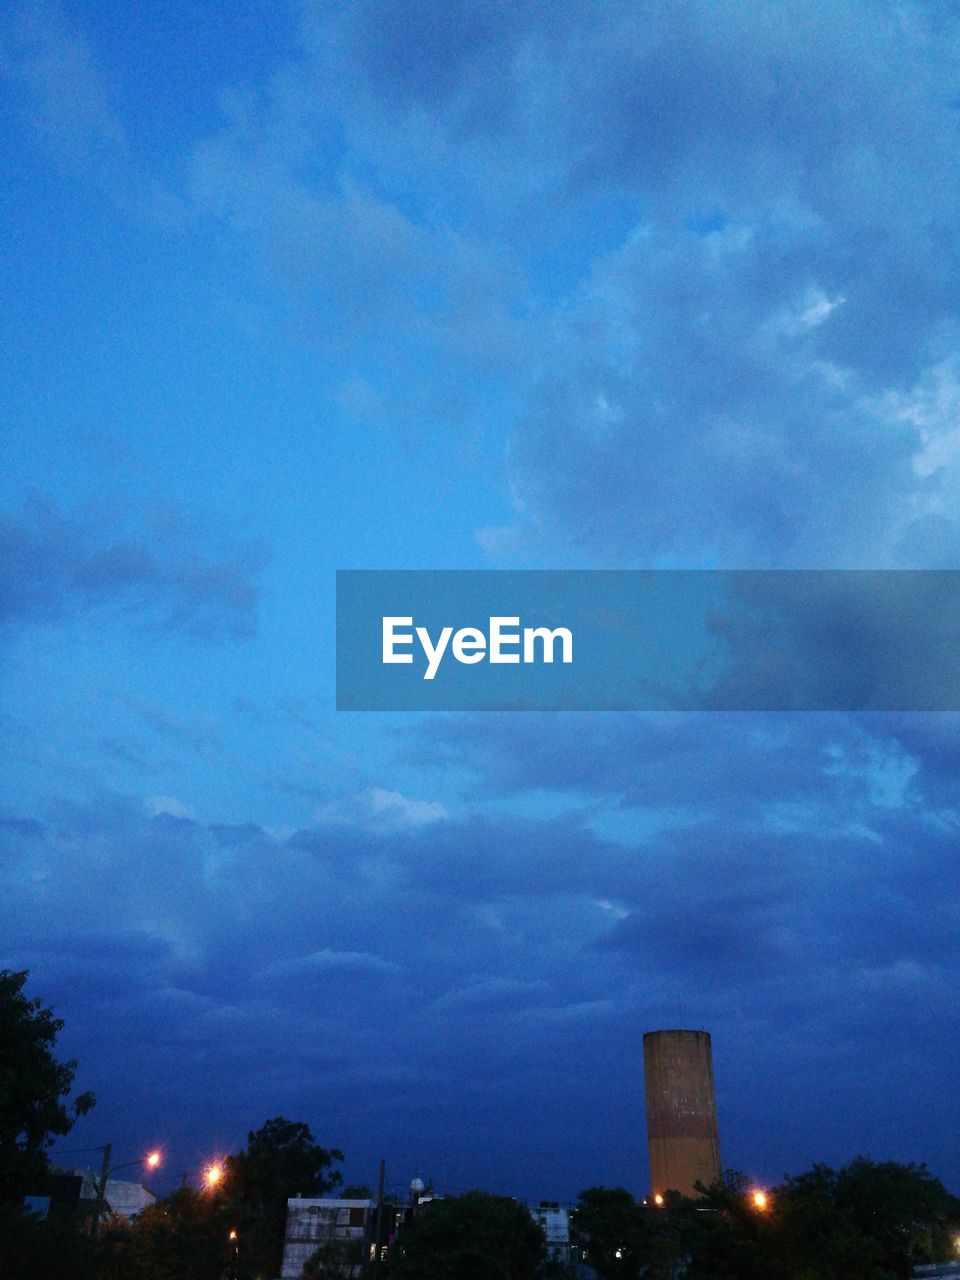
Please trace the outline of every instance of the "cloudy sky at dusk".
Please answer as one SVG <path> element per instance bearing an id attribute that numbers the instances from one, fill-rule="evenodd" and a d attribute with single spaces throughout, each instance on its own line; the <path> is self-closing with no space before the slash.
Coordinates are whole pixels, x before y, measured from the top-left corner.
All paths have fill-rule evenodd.
<path id="1" fill-rule="evenodd" d="M 649 3 L 438 0 L 116 4 L 17 4 L 0 22 L 3 466 L 0 470 L 0 902 L 0 967 L 30 968 L 30 984 L 67 1022 L 60 1042 L 99 1101 L 68 1144 L 113 1142 L 118 1159 L 164 1143 L 170 1175 L 240 1144 L 269 1115 L 308 1121 L 320 1142 L 343 1148 L 350 1181 L 372 1182 L 381 1154 L 397 1184 L 419 1171 L 444 1185 L 564 1199 L 595 1183 L 647 1189 L 640 1038 L 656 1026 L 712 1031 L 723 1162 L 765 1179 L 858 1155 L 921 1161 L 959 1192 L 960 746 L 952 715 L 351 714 L 334 711 L 334 575 L 337 568 L 958 568 L 960 554 L 960 18 L 948 3 Z"/>

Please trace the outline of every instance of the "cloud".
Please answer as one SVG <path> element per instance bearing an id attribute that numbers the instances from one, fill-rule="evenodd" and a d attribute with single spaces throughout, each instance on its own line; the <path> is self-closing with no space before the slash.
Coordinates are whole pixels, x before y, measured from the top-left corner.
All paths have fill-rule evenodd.
<path id="1" fill-rule="evenodd" d="M 815 1044 L 867 1076 L 881 1099 L 900 1058 L 869 1058 L 870 1046 L 908 1018 L 918 1046 L 944 1061 L 943 1021 L 903 1009 L 911 990 L 945 990 L 958 965 L 956 906 L 946 894 L 957 833 L 929 820 L 928 809 L 958 808 L 955 735 L 923 735 L 920 721 L 859 723 L 826 716 L 806 722 L 740 717 L 718 738 L 630 717 L 558 718 L 544 754 L 520 737 L 513 749 L 539 787 L 566 786 L 578 759 L 586 767 L 582 810 L 561 819 L 493 815 L 374 832 L 340 822 L 275 839 L 254 822 L 231 828 L 146 814 L 133 800 L 65 805 L 0 826 L 0 863 L 6 922 L 3 963 L 30 966 L 33 984 L 66 1018 L 87 1085 L 107 1096 L 114 1075 L 136 1125 L 144 1123 L 171 1078 L 191 1080 L 185 1107 L 197 1132 L 210 1123 L 225 1069 L 236 1079 L 235 1105 L 250 1109 L 250 1128 L 275 1110 L 312 1118 L 346 1089 L 355 1100 L 347 1146 L 376 1149 L 384 1062 L 391 1076 L 390 1133 L 412 1136 L 426 1115 L 439 1132 L 466 1096 L 497 1111 L 497 1124 L 520 1123 L 534 1080 L 543 1107 L 624 1108 L 638 1125 L 640 1097 L 621 1069 L 652 1025 L 707 1025 L 714 1035 L 727 1149 L 749 1151 L 763 1093 L 744 1102 L 733 1077 L 777 1074 L 792 1105 L 810 1109 L 796 1055 Z M 600 840 L 587 824 L 600 801 L 615 813 L 622 792 L 637 806 L 646 785 L 662 804 L 682 809 L 696 792 L 700 818 L 681 827 L 651 828 L 643 839 Z M 548 1133 L 544 1138 L 572 1179 L 584 1177 L 581 1158 Z M 604 1149 L 624 1177 L 637 1155 L 625 1137 Z M 881 1133 L 887 1112 L 881 1102 L 859 1126 L 858 1143 Z M 484 768 L 483 736 L 459 722 L 462 745 Z M 788 831 L 767 820 L 791 803 L 801 819 Z M 922 1120 L 922 1098 L 915 1117 L 934 1159 L 939 1148 Z M 831 1111 L 824 1122 L 839 1142 L 845 1122 Z M 872 826 L 876 840 L 847 829 L 855 819 Z M 143 1084 L 143 1098 L 122 1081 L 124 1071 Z M 520 1164 L 531 1177 L 541 1164 L 528 1155 Z M 504 742 L 505 781 L 514 771 Z"/>
<path id="2" fill-rule="evenodd" d="M 0 830 L 12 833 L 25 838 L 41 838 L 44 833 L 43 825 L 34 818 L 21 818 L 10 816 L 0 817 Z"/>
<path id="3" fill-rule="evenodd" d="M 951 710 L 958 706 L 955 653 L 960 617 L 953 573 L 901 572 L 735 575 L 724 579 L 723 601 L 711 610 L 706 626 L 718 643 L 716 677 L 707 680 L 701 703 L 698 693 L 690 694 L 693 704 L 721 708 L 847 709 L 876 707 L 907 710 Z"/>
<path id="4" fill-rule="evenodd" d="M 159 795 L 147 799 L 144 803 L 145 812 L 151 817 L 156 817 L 164 815 L 179 819 L 192 820 L 196 817 L 194 811 L 175 797 Z"/>
<path id="5" fill-rule="evenodd" d="M 539 552 L 630 565 L 686 562 L 724 567 L 877 565 L 900 563 L 898 550 L 909 536 L 922 493 L 913 462 L 923 443 L 907 417 L 894 418 L 871 397 L 869 370 L 839 363 L 830 314 L 814 327 L 782 318 L 809 313 L 809 264 L 801 242 L 811 237 L 789 231 L 762 235 L 737 227 L 705 236 L 653 227 L 594 264 L 591 279 L 568 313 L 552 359 L 511 438 L 508 467 L 520 517 L 514 532 L 516 559 L 532 537 L 548 543 Z M 486 535 L 486 546 L 509 548 L 508 530 Z M 842 501 L 835 482 L 839 474 L 849 479 Z"/>
<path id="6" fill-rule="evenodd" d="M 182 223 L 183 204 L 167 185 L 144 167 L 122 121 L 115 92 L 88 37 L 54 0 L 29 0 L 8 11 L 0 28 L 0 73 L 12 92 L 13 101 L 34 135 L 63 170 L 88 177 L 121 207 L 168 230 Z"/>
<path id="7" fill-rule="evenodd" d="M 317 821 L 324 825 L 341 825 L 356 826 L 368 831 L 382 833 L 406 830 L 427 826 L 443 821 L 449 817 L 446 807 L 436 801 L 410 800 L 398 791 L 372 786 L 357 794 L 344 796 L 338 800 L 320 807 L 316 813 Z"/>
<path id="8" fill-rule="evenodd" d="M 337 376 L 346 412 L 406 434 L 474 425 L 496 447 L 507 434 L 505 486 L 516 518 L 478 528 L 479 545 L 493 561 L 522 563 L 864 566 L 950 564 L 960 548 L 954 512 L 959 494 L 944 387 L 957 355 L 959 185 L 953 175 L 955 25 L 929 6 L 866 8 L 855 0 L 815 17 L 747 2 L 688 5 L 681 23 L 669 6 L 516 5 L 501 13 L 472 2 L 354 5 L 335 11 L 302 4 L 298 50 L 263 84 L 223 96 L 224 127 L 196 144 L 189 169 L 195 205 L 228 229 L 287 302 L 300 335 L 342 351 Z M 497 375 L 496 412 L 486 409 L 475 380 Z M 931 386 L 940 420 L 930 425 Z"/>
<path id="9" fill-rule="evenodd" d="M 296 46 L 264 81 L 221 93 L 222 126 L 194 144 L 185 166 L 192 205 L 219 225 L 281 298 L 298 339 L 335 350 L 344 412 L 426 440 L 443 422 L 494 443 L 509 433 L 504 491 L 513 498 L 516 519 L 479 528 L 479 544 L 493 560 L 547 563 L 781 565 L 943 565 L 956 561 L 958 473 L 953 461 L 960 186 L 953 175 L 955 23 L 933 5 L 867 7 L 853 0 L 816 16 L 748 2 L 688 5 L 680 24 L 669 6 L 515 5 L 507 12 L 421 0 L 415 5 L 357 3 L 336 11 L 303 3 Z M 7 71 L 44 127 L 76 152 L 130 148 L 90 45 L 52 8 L 32 8 L 8 33 Z M 498 378 L 493 414 L 483 393 Z"/>
<path id="10" fill-rule="evenodd" d="M 832 714 L 795 716 L 767 714 L 551 714 L 449 716 L 432 718 L 421 723 L 404 757 L 422 768 L 465 769 L 474 782 L 470 798 L 562 795 L 571 807 L 587 815 L 598 802 L 627 809 L 635 822 L 638 812 L 687 825 L 707 811 L 746 823 L 761 822 L 772 804 L 794 803 L 815 823 L 825 814 L 861 813 L 887 773 L 913 772 L 929 751 L 937 763 L 937 777 L 931 777 L 921 762 L 922 788 L 934 785 L 942 800 L 951 753 L 948 727 L 953 717 L 938 718 L 943 728 L 923 738 L 920 718 L 883 715 L 872 718 Z"/>
<path id="11" fill-rule="evenodd" d="M 207 637 L 239 637 L 252 630 L 259 591 L 255 581 L 259 557 L 238 553 L 222 560 L 207 558 L 174 530 L 126 530 L 98 512 L 69 515 L 51 502 L 35 496 L 16 514 L 0 519 L 0 619 L 9 624 L 37 624 L 101 610 L 116 611 L 136 622 Z"/>
<path id="12" fill-rule="evenodd" d="M 511 1011 L 528 1012 L 531 1006 L 539 1006 L 550 990 L 542 980 L 525 981 L 521 979 L 493 978 L 474 982 L 467 986 L 446 993 L 436 1002 L 434 1007 L 441 1010 L 477 1012 L 500 1014 Z"/>
<path id="13" fill-rule="evenodd" d="M 346 416 L 390 440 L 419 431 L 431 472 L 446 435 L 474 426 L 485 484 L 514 503 L 514 514 L 453 504 L 448 520 L 488 521 L 482 543 L 493 560 L 596 564 L 951 565 L 957 555 L 958 210 L 955 15 L 925 4 L 779 9 L 758 3 L 512 5 L 398 3 L 302 6 L 298 45 L 255 81 L 223 91 L 218 124 L 196 111 L 171 153 L 206 254 L 212 232 L 242 307 L 276 308 L 286 340 L 315 354 Z M 158 780 L 148 800 L 88 792 L 89 776 L 73 773 L 68 798 L 21 805 L 0 826 L 4 963 L 29 963 L 35 988 L 68 1020 L 65 1046 L 104 1101 L 97 1123 L 134 1151 L 162 1103 L 190 1151 L 222 1126 L 233 1147 L 268 1114 L 303 1116 L 374 1169 L 381 1155 L 437 1161 L 455 1144 L 474 1178 L 511 1191 L 641 1179 L 641 1033 L 656 1025 L 705 1025 L 713 1032 L 726 1159 L 767 1151 L 773 1171 L 890 1143 L 955 1175 L 957 910 L 952 894 L 959 809 L 956 717 L 538 716 L 441 717 L 399 728 L 405 759 L 382 759 L 372 777 L 406 780 L 365 789 L 347 752 L 322 748 L 348 781 L 328 783 L 313 826 L 288 834 L 272 793 L 268 821 L 253 798 L 237 822 L 207 823 Z M 114 614 L 136 624 L 203 634 L 243 634 L 256 618 L 256 565 L 173 529 L 38 502 L 3 522 L 0 582 L 8 627 Z M 53 8 L 4 29 L 3 65 L 16 105 L 64 165 L 128 204 L 152 189 L 102 58 Z M 143 725 L 222 771 L 234 724 L 166 711 L 176 694 L 159 690 L 126 700 Z M 252 689 L 232 705 L 251 724 L 313 734 L 312 716 Z M 797 618 L 796 634 L 831 647 L 828 611 Z M 146 761 L 111 728 L 95 731 L 113 755 Z"/>
<path id="14" fill-rule="evenodd" d="M 941 461 L 951 455 L 949 417 L 929 439 L 930 387 L 942 419 L 950 411 L 944 376 L 955 357 L 958 295 L 955 287 L 957 182 L 935 180 L 949 166 L 955 117 L 948 60 L 958 32 L 924 6 L 866 12 L 855 3 L 814 19 L 746 4 L 690 5 L 681 24 L 664 5 L 629 13 L 599 5 L 579 18 L 568 11 L 550 38 L 523 14 L 512 32 L 512 58 L 491 91 L 508 99 L 501 111 L 477 109 L 488 134 L 522 163 L 525 145 L 546 135 L 565 167 L 544 207 L 585 216 L 591 199 L 632 194 L 632 222 L 622 221 L 617 241 L 592 257 L 547 321 L 536 385 L 511 434 L 507 464 L 518 520 L 480 531 L 481 545 L 497 560 L 609 564 L 833 565 L 942 564 L 957 559 L 956 480 Z M 521 187 L 489 150 L 486 177 L 508 208 Z M 522 73 L 537 74 L 542 115 L 528 112 Z M 549 213 L 531 213 L 530 234 L 549 232 Z M 523 101 L 524 137 L 509 109 Z M 464 93 L 482 94 L 468 77 Z"/>
<path id="15" fill-rule="evenodd" d="M 363 975 L 379 976 L 398 973 L 398 965 L 372 953 L 351 951 L 338 951 L 325 948 L 307 955 L 276 963 L 259 975 L 262 981 L 305 982 L 326 975 L 338 976 Z"/>
<path id="16" fill-rule="evenodd" d="M 124 129 L 110 101 L 110 94 L 88 42 L 77 29 L 70 27 L 58 5 L 37 3 L 20 6 L 19 11 L 8 15 L 3 70 L 23 91 L 32 123 L 63 158 L 78 164 L 91 163 L 98 152 L 122 150 L 126 143 Z"/>

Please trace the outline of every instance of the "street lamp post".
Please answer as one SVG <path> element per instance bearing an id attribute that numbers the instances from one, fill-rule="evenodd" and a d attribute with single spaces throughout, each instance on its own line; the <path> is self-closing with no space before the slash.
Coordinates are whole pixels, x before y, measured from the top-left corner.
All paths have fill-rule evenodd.
<path id="1" fill-rule="evenodd" d="M 161 1162 L 161 1155 L 159 1151 L 153 1151 L 140 1159 L 111 1167 L 112 1143 L 108 1143 L 99 1149 L 102 1153 L 101 1173 L 97 1185 L 97 1191 L 92 1220 L 90 1235 L 92 1240 L 96 1239 L 102 1207 L 105 1202 L 107 1181 L 110 1175 L 122 1169 L 129 1168 L 144 1164 L 151 1169 L 156 1169 Z"/>

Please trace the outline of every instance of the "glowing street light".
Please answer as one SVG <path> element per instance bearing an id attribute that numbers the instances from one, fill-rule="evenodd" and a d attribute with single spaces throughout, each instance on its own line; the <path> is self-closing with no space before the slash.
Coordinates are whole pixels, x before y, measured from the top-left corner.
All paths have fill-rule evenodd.
<path id="1" fill-rule="evenodd" d="M 664 1196 L 660 1193 L 656 1193 L 653 1198 L 654 1198 L 654 1202 L 657 1207 L 662 1207 L 664 1204 Z"/>
<path id="2" fill-rule="evenodd" d="M 214 1188 L 222 1182 L 224 1175 L 224 1170 L 223 1165 L 219 1162 L 211 1162 L 205 1169 L 203 1175 L 206 1185 L 210 1188 Z"/>
<path id="3" fill-rule="evenodd" d="M 751 1201 L 754 1208 L 761 1212 L 765 1211 L 768 1207 L 769 1202 L 767 1194 L 761 1189 L 756 1189 L 751 1194 Z"/>
<path id="4" fill-rule="evenodd" d="M 112 1174 L 121 1170 L 144 1165 L 151 1169 L 156 1169 L 162 1161 L 162 1153 L 158 1150 L 152 1151 L 136 1160 L 115 1165 L 111 1165 L 112 1143 L 107 1143 L 102 1147 L 94 1148 L 102 1153 L 103 1158 L 100 1177 L 96 1185 L 96 1198 L 93 1211 L 90 1234 L 92 1239 L 96 1239 L 99 1221 L 106 1199 L 106 1191 L 108 1179 Z"/>

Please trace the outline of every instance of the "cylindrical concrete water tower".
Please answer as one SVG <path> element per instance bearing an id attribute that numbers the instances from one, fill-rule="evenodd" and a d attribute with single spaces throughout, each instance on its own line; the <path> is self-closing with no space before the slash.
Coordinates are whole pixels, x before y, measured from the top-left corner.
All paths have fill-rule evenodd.
<path id="1" fill-rule="evenodd" d="M 719 1179 L 721 1172 L 710 1037 L 706 1031 L 663 1030 L 645 1033 L 643 1040 L 646 1107 L 651 1189 L 654 1196 L 673 1189 L 691 1197 L 698 1195 L 693 1186 L 697 1181 L 707 1186 Z"/>

